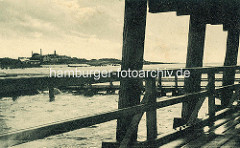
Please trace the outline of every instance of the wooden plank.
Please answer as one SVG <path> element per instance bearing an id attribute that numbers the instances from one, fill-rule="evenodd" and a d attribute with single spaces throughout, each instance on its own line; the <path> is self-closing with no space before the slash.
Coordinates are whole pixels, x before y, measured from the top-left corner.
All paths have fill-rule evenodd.
<path id="1" fill-rule="evenodd" d="M 192 126 L 186 126 L 181 128 L 183 129 L 178 131 L 167 133 L 160 135 L 159 136 L 155 142 L 155 143 L 157 146 L 161 146 L 167 143 L 170 143 L 168 142 L 174 140 L 178 139 L 178 138 L 188 134 L 193 134 L 191 133 L 195 130 L 193 129 L 198 129 L 207 125 L 208 125 L 209 121 L 209 118 L 206 118 L 201 121 L 197 123 Z M 225 109 L 224 111 L 219 112 L 216 114 L 216 118 L 214 119 L 218 120 L 222 118 L 227 115 L 232 114 L 230 113 L 234 113 L 237 111 L 232 110 L 230 111 L 229 109 Z M 238 115 L 239 117 L 239 114 Z"/>
<path id="2" fill-rule="evenodd" d="M 233 126 L 235 126 L 240 123 L 238 122 L 240 121 L 238 117 L 238 120 L 233 120 L 236 119 L 230 116 L 229 116 L 226 123 L 225 123 L 220 126 L 215 127 L 210 129 L 207 134 L 204 134 L 186 144 L 186 145 L 182 146 L 185 148 L 192 147 L 203 147 L 201 146 L 208 147 L 220 147 L 220 140 L 218 144 L 216 144 L 216 140 L 218 142 L 217 138 L 219 137 L 218 130 L 222 132 L 223 133 L 219 135 L 224 135 L 232 132 L 228 129 L 232 127 Z M 239 118 L 239 113 L 238 116 Z M 222 128 L 223 127 L 225 128 Z"/>
<path id="3" fill-rule="evenodd" d="M 205 141 L 200 140 L 202 139 L 197 139 L 199 144 L 197 145 L 196 146 L 196 142 L 192 142 L 191 144 L 188 144 L 188 147 L 194 146 L 196 147 L 202 145 L 200 146 L 209 147 L 221 147 L 225 144 L 230 140 L 234 138 L 235 137 L 240 133 L 240 130 L 238 129 L 233 129 L 229 130 L 226 128 L 225 130 L 224 128 L 223 134 L 214 134 L 214 133 L 207 135 L 206 139 L 205 140 Z M 239 118 L 238 121 L 234 120 L 235 121 L 230 121 L 230 122 L 230 124 L 234 124 L 233 125 L 231 125 L 235 127 L 238 123 L 239 125 Z M 233 122 L 235 123 L 231 123 L 231 122 Z M 228 122 L 227 124 L 229 124 Z"/>
<path id="4" fill-rule="evenodd" d="M 162 147 L 167 147 L 165 148 L 172 147 L 181 147 L 185 145 L 194 140 L 195 140 L 201 136 L 203 136 L 203 135 L 208 133 L 212 133 L 218 130 L 218 128 L 227 124 L 230 120 L 234 120 L 237 116 L 238 118 L 240 114 L 239 113 L 235 113 L 232 115 L 227 119 L 225 117 L 224 119 L 220 119 L 216 121 L 212 125 L 209 129 L 204 131 L 204 132 L 200 130 L 197 130 L 191 134 L 189 134 L 185 136 L 183 135 L 179 137 L 181 138 L 177 138 L 177 139 L 170 142 L 161 146 Z"/>
<path id="5" fill-rule="evenodd" d="M 226 124 L 224 128 L 227 130 L 223 131 L 220 135 L 219 133 L 220 136 L 215 139 L 211 142 L 206 145 L 206 146 L 210 147 L 214 145 L 218 147 L 225 146 L 225 145 L 227 146 L 229 141 L 233 139 L 239 135 L 240 131 L 239 125 L 240 123 L 240 118 L 238 115 L 238 117 L 231 121 Z"/>
<path id="6" fill-rule="evenodd" d="M 201 133 L 195 132 L 191 133 L 187 134 L 189 135 L 183 136 L 183 135 L 178 138 L 178 139 L 171 141 L 168 143 L 161 146 L 161 148 L 167 148 L 180 147 L 186 144 L 195 139 L 201 135 Z"/>
<path id="7" fill-rule="evenodd" d="M 122 59 L 121 70 L 141 70 L 143 66 L 143 56 L 144 50 L 145 32 L 146 24 L 147 4 L 147 0 L 141 0 L 135 1 L 129 0 L 125 0 L 124 26 L 123 37 Z M 142 80 L 138 78 L 130 78 L 130 76 L 125 77 L 120 80 L 120 88 L 118 106 L 119 109 L 136 105 L 140 103 L 140 99 L 142 88 Z M 124 137 L 127 131 L 129 125 L 133 117 L 134 116 L 130 116 L 123 118 L 118 118 L 117 123 L 116 139 L 120 142 Z M 132 141 L 136 141 L 137 137 L 137 129 L 132 137 Z"/>
<path id="8" fill-rule="evenodd" d="M 202 128 L 207 125 L 208 125 L 209 121 L 209 118 L 206 118 L 201 121 L 193 126 L 186 126 L 181 129 L 183 130 L 173 130 L 167 133 L 162 134 L 158 136 L 153 145 L 150 145 L 147 141 L 145 142 L 134 142 L 132 146 L 130 147 L 158 147 L 163 146 L 171 141 L 178 139 L 179 137 L 183 137 L 187 135 L 197 133 L 197 131 L 194 132 L 194 129 L 198 128 L 196 129 Z M 218 127 L 219 127 L 229 121 L 230 120 L 222 120 L 222 118 L 228 115 L 233 113 L 234 115 L 233 117 L 231 114 L 231 119 L 233 119 L 238 116 L 239 116 L 239 111 L 238 113 L 236 109 L 233 110 L 231 109 L 224 109 L 226 110 L 216 113 L 216 120 L 219 121 L 217 124 L 209 129 L 210 130 L 212 131 Z M 117 148 L 119 147 L 119 143 L 115 142 L 107 142 L 102 145 L 107 148 Z M 180 147 L 184 145 L 185 144 L 182 144 L 178 146 L 176 147 Z"/>
<path id="9" fill-rule="evenodd" d="M 238 136 L 240 132 L 240 131 L 236 132 L 237 131 L 233 131 L 231 134 L 225 135 L 217 135 L 217 137 L 208 143 L 207 142 L 206 147 L 214 147 L 218 148 L 223 147 L 231 148 L 235 147 L 239 147 L 239 145 L 233 146 L 228 146 L 228 144 L 227 143 L 237 137 L 238 137 Z"/>
<path id="10" fill-rule="evenodd" d="M 222 146 L 222 147 L 231 148 L 239 147 L 239 140 L 240 138 L 239 133 L 235 133 L 236 135 L 232 138 L 225 142 Z"/>

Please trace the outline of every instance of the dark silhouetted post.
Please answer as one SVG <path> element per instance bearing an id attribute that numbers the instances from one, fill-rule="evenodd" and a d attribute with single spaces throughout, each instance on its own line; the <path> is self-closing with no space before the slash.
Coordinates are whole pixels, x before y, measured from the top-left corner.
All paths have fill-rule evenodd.
<path id="1" fill-rule="evenodd" d="M 227 48 L 226 55 L 225 59 L 224 66 L 236 66 L 237 62 L 238 51 L 239 45 L 239 30 L 235 29 L 229 29 L 228 31 L 227 44 Z M 235 74 L 235 69 L 233 68 L 223 72 L 223 86 L 230 85 L 234 84 Z M 222 91 L 221 104 L 223 106 L 227 106 L 229 103 L 229 101 L 233 94 L 233 91 L 228 89 L 224 89 L 226 90 Z"/>
<path id="2" fill-rule="evenodd" d="M 210 121 L 214 121 L 216 109 L 215 102 L 215 73 L 216 72 L 212 71 L 208 73 L 208 89 L 209 93 L 208 98 L 208 108 L 209 118 L 212 120 Z"/>
<path id="3" fill-rule="evenodd" d="M 122 61 L 121 70 L 141 70 L 143 65 L 144 42 L 145 38 L 146 17 L 147 5 L 147 0 L 125 0 L 125 8 L 124 25 L 123 40 Z M 142 86 L 142 80 L 138 78 L 132 78 L 126 77 L 128 78 L 121 78 L 120 83 L 119 101 L 118 106 L 119 109 L 136 105 L 140 103 L 140 99 Z M 116 138 L 119 143 L 123 138 L 126 133 L 127 129 L 131 122 L 132 116 L 126 118 L 122 118 L 117 120 L 117 129 Z M 135 133 L 134 133 L 131 141 L 136 141 L 137 137 L 137 129 Z"/>
<path id="4" fill-rule="evenodd" d="M 193 15 L 191 15 L 190 18 L 189 29 L 188 40 L 188 44 L 187 57 L 186 66 L 187 68 L 196 67 L 202 67 L 203 59 L 204 45 L 205 37 L 206 25 L 199 16 Z M 190 77 L 185 79 L 184 83 L 185 87 L 185 93 L 190 93 L 200 91 L 201 78 L 201 74 L 197 72 L 193 71 L 190 71 Z M 183 102 L 182 115 L 183 120 L 186 121 L 189 119 L 199 99 L 200 98 L 193 98 L 189 101 L 185 102 Z"/>
<path id="5" fill-rule="evenodd" d="M 154 138 L 157 138 L 157 114 L 156 109 L 151 111 L 146 112 L 147 124 L 147 140 L 150 142 L 156 139 Z M 155 104 L 156 102 L 156 80 L 153 78 L 149 78 L 146 82 L 145 89 L 146 87 L 146 96 L 148 93 L 149 97 L 148 103 L 151 104 Z"/>
<path id="6" fill-rule="evenodd" d="M 50 82 L 48 87 L 49 91 L 49 101 L 51 102 L 55 101 L 54 88 L 52 82 Z"/>

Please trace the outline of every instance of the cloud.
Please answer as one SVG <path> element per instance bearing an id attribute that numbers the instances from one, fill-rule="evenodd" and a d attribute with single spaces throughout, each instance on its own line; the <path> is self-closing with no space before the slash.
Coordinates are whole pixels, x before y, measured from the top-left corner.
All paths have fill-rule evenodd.
<path id="1" fill-rule="evenodd" d="M 121 58 L 122 39 L 124 16 L 124 0 L 36 0 L 2 0 L 0 3 L 0 34 L 1 50 L 0 57 L 8 56 L 10 57 L 29 56 L 32 50 L 37 51 L 41 48 L 47 53 L 53 52 L 54 49 L 60 53 L 83 58 L 95 58 L 110 57 Z M 185 62 L 186 58 L 188 37 L 189 16 L 176 16 L 176 13 L 160 13 L 154 14 L 148 13 L 147 18 L 146 37 L 144 58 L 147 60 L 170 62 Z M 224 58 L 226 43 L 226 32 L 222 32 L 222 27 L 208 26 L 206 36 L 204 62 L 222 62 Z"/>
<path id="2" fill-rule="evenodd" d="M 18 36 L 20 34 L 25 34 L 30 37 L 34 37 L 33 32 L 37 32 L 42 33 L 44 37 L 51 38 L 63 37 L 67 35 L 80 36 L 83 34 L 91 36 L 93 35 L 98 37 L 105 38 L 109 38 L 113 40 L 117 40 L 122 36 L 117 34 L 121 32 L 122 21 L 117 22 L 110 13 L 104 10 L 110 9 L 103 5 L 111 1 L 106 0 L 95 1 L 94 6 L 92 0 L 90 0 L 87 2 L 79 0 L 43 0 L 39 1 L 27 0 L 18 0 L 20 1 L 9 0 L 0 2 L 0 7 L 2 11 L 0 15 L 0 23 L 1 27 L 7 30 L 14 30 Z M 11 37 L 15 36 L 11 31 L 7 34 Z M 121 18 L 123 15 L 123 9 L 121 14 L 117 17 Z M 123 3 L 117 2 L 123 6 Z M 113 12 L 117 14 L 120 12 Z"/>
<path id="3" fill-rule="evenodd" d="M 83 56 L 92 58 L 104 56 L 102 53 L 103 50 L 109 50 L 114 53 L 119 53 L 115 50 L 121 50 L 122 31 L 123 25 L 123 15 L 124 1 L 119 1 L 113 2 L 109 0 L 103 0 L 95 1 L 91 0 L 87 1 L 79 0 L 43 0 L 39 1 L 27 0 L 21 0 L 17 1 L 13 0 L 0 1 L 0 7 L 1 11 L 0 16 L 0 42 L 4 42 L 4 43 L 0 57 L 5 56 L 16 57 L 20 55 L 17 51 L 22 50 L 27 55 L 33 50 L 38 51 L 39 48 L 45 48 L 44 52 L 52 52 L 52 50 L 57 49 L 64 54 L 73 53 L 72 56 L 77 55 L 76 56 L 81 57 Z M 89 54 L 88 52 L 90 50 L 97 55 Z M 114 5 L 110 11 L 109 9 L 112 4 Z M 77 51 L 76 55 L 71 51 Z M 80 53 L 88 53 L 89 55 L 85 54 L 78 54 Z M 110 54 L 105 56 L 112 56 L 114 55 Z M 111 46 L 112 50 L 109 49 Z"/>

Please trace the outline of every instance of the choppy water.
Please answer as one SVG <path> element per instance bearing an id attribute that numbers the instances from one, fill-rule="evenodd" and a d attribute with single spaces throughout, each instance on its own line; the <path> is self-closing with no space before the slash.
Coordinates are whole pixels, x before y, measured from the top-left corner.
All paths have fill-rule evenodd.
<path id="1" fill-rule="evenodd" d="M 56 99 L 55 102 L 49 102 L 48 93 L 43 93 L 33 96 L 21 96 L 15 101 L 10 98 L 4 98 L 0 99 L 0 133 L 22 129 L 65 119 L 87 115 L 92 115 L 96 113 L 117 109 L 118 99 L 118 95 L 96 95 L 92 97 L 87 97 L 79 95 L 73 95 L 69 93 L 63 93 L 56 95 Z M 101 141 L 115 141 L 116 120 L 109 122 L 86 128 L 66 133 L 27 143 L 16 146 L 15 147 L 61 147 L 101 147 Z M 161 134 L 166 132 L 172 129 L 173 119 L 175 117 L 180 117 L 181 111 L 181 104 L 176 105 L 160 109 L 157 111 L 158 117 L 158 133 Z M 5 73 L 39 73 L 46 74 L 49 72 L 49 68 L 32 68 L 34 69 L 8 70 L 1 71 Z M 145 140 L 146 136 L 146 128 L 145 124 L 146 120 L 144 116 L 139 126 L 138 140 Z M 178 68 L 183 67 L 183 65 L 146 65 L 144 69 L 169 68 L 169 67 Z M 206 101 L 202 111 L 201 109 L 200 117 L 206 116 Z M 110 69 L 115 70 L 120 67 L 102 67 L 99 69 Z M 87 70 L 97 68 L 95 67 L 84 67 L 83 70 Z"/>

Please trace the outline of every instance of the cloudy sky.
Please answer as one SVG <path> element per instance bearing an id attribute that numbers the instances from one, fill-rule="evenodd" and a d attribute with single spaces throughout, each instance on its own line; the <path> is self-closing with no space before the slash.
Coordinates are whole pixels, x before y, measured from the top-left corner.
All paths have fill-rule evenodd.
<path id="1" fill-rule="evenodd" d="M 102 58 L 104 57 L 121 58 L 122 37 L 124 10 L 124 0 L 0 0 L 0 46 L 1 50 L 0 57 L 9 57 L 16 58 L 20 56 L 31 56 L 31 51 L 38 52 L 41 47 L 44 54 L 51 53 L 55 50 L 60 54 L 90 59 L 93 58 Z M 147 24 L 144 60 L 171 62 L 185 62 L 186 58 L 187 40 L 189 16 L 178 16 L 174 13 L 167 13 L 155 14 L 147 13 Z M 207 29 L 205 47 L 204 62 L 219 62 L 223 63 L 226 45 L 226 37 L 227 33 L 222 31 L 222 26 L 212 26 L 208 25 Z"/>

